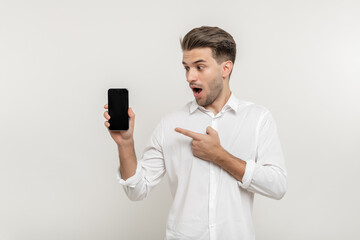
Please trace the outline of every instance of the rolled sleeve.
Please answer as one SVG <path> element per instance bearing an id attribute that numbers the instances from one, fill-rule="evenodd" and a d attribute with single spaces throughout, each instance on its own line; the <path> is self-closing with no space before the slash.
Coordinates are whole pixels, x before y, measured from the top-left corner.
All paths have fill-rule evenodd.
<path id="1" fill-rule="evenodd" d="M 254 172 L 256 164 L 255 161 L 251 160 L 249 161 L 247 161 L 244 175 L 242 179 L 242 181 L 238 181 L 239 186 L 245 189 L 247 189 L 250 185 Z"/>
<path id="2" fill-rule="evenodd" d="M 141 164 L 142 163 L 138 162 L 135 174 L 126 180 L 123 179 L 121 175 L 120 168 L 118 169 L 117 174 L 117 178 L 120 184 L 126 187 L 129 187 L 134 188 L 142 178 L 141 171 Z"/>

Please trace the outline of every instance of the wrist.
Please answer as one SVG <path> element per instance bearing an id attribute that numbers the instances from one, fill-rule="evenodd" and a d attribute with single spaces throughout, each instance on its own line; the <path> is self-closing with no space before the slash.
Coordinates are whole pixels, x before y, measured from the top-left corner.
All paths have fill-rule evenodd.
<path id="1" fill-rule="evenodd" d="M 118 148 L 119 150 L 122 149 L 131 148 L 135 145 L 134 144 L 133 138 L 129 138 L 131 139 L 124 140 L 119 143 L 117 143 Z"/>
<path id="2" fill-rule="evenodd" d="M 222 163 L 226 157 L 225 157 L 227 153 L 225 149 L 220 146 L 216 151 L 214 155 L 213 163 L 217 164 L 217 165 L 221 166 Z"/>

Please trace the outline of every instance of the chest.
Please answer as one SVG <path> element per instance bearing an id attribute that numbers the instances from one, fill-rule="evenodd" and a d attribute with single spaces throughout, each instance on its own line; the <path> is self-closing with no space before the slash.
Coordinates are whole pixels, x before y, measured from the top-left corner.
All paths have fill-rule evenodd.
<path id="1" fill-rule="evenodd" d="M 166 124 L 163 145 L 163 150 L 166 167 L 169 174 L 182 174 L 187 175 L 192 172 L 199 174 L 202 172 L 208 172 L 209 163 L 195 157 L 192 152 L 192 139 L 174 131 L 177 126 L 198 133 L 206 134 L 206 129 L 209 125 L 217 131 L 220 139 L 220 143 L 223 148 L 234 156 L 246 161 L 254 158 L 256 154 L 257 136 L 257 124 L 254 120 L 249 118 L 245 115 L 226 114 L 216 117 L 212 117 L 205 114 L 201 115 L 190 116 L 187 118 L 172 121 Z"/>

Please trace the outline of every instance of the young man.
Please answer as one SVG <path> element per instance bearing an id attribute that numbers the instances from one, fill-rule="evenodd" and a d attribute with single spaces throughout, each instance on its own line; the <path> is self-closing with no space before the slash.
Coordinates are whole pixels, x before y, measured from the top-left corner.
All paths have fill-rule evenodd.
<path id="1" fill-rule="evenodd" d="M 133 131 L 135 114 L 129 108 L 130 126 L 128 131 L 117 132 L 109 131 L 118 146 L 120 161 L 120 182 L 131 200 L 143 200 L 155 185 L 159 183 L 162 177 L 167 173 L 173 199 L 173 203 L 169 214 L 166 232 L 166 239 L 193 239 L 242 240 L 255 239 L 252 218 L 252 209 L 255 192 L 276 199 L 281 199 L 285 193 L 287 185 L 285 165 L 275 123 L 270 112 L 266 108 L 237 98 L 230 90 L 229 81 L 236 55 L 236 45 L 231 35 L 218 27 L 202 27 L 191 30 L 181 41 L 183 53 L 183 63 L 188 84 L 196 99 L 189 103 L 182 109 L 163 118 L 154 131 L 141 159 L 137 161 L 134 149 Z M 107 111 L 104 115 L 106 119 L 111 119 Z M 104 126 L 109 127 L 108 120 Z"/>

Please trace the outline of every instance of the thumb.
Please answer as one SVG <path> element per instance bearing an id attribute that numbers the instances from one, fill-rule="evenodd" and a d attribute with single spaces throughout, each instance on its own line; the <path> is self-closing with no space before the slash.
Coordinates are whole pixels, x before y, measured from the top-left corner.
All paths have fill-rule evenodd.
<path id="1" fill-rule="evenodd" d="M 130 108 L 128 109 L 129 121 L 129 128 L 132 129 L 134 128 L 135 116 L 134 112 L 133 112 L 132 108 Z"/>
<path id="2" fill-rule="evenodd" d="M 209 125 L 206 129 L 206 133 L 211 136 L 213 135 L 217 135 L 217 131 L 211 127 Z"/>

